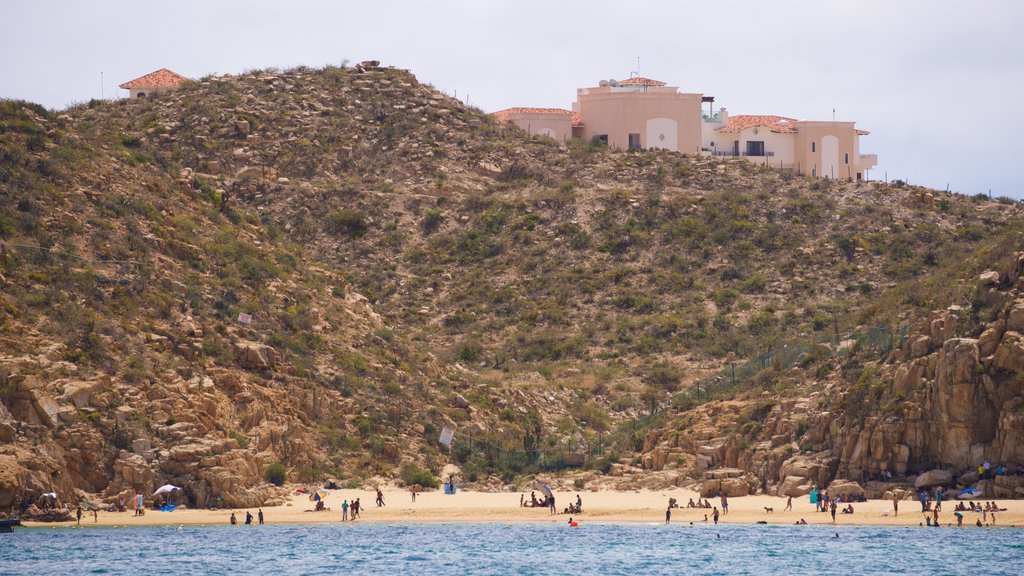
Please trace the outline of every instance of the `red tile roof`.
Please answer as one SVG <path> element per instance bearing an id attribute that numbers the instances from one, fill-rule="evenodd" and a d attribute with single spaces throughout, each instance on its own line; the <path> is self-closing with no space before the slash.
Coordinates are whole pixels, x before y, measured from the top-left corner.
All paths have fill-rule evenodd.
<path id="1" fill-rule="evenodd" d="M 514 107 L 492 113 L 495 118 L 503 122 L 508 122 L 512 115 L 521 114 L 556 115 L 571 115 L 571 121 L 573 126 L 581 126 L 582 122 L 580 114 L 570 110 L 554 108 Z"/>
<path id="2" fill-rule="evenodd" d="M 159 88 L 176 87 L 188 79 L 165 68 L 163 68 L 130 81 L 123 83 L 119 87 L 123 89 L 140 88 Z"/>
<path id="3" fill-rule="evenodd" d="M 638 76 L 639 77 L 633 77 L 626 80 L 617 81 L 619 85 L 637 85 L 660 86 L 666 86 L 665 82 L 660 81 Z"/>
<path id="4" fill-rule="evenodd" d="M 856 129 L 855 132 L 859 135 L 869 135 L 870 133 L 869 131 L 861 130 L 860 129 Z"/>
<path id="5" fill-rule="evenodd" d="M 738 133 L 746 129 L 756 127 L 765 127 L 773 132 L 780 133 L 793 133 L 797 132 L 795 125 L 797 120 L 785 117 L 772 115 L 736 115 L 728 117 L 727 125 L 716 130 L 716 132 L 731 133 Z"/>

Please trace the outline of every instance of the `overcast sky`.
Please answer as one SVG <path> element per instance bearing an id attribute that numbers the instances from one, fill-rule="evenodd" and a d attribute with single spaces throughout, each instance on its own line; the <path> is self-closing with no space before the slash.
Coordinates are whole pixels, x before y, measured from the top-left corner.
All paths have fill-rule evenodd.
<path id="1" fill-rule="evenodd" d="M 878 153 L 879 164 L 870 177 L 896 179 L 962 192 L 1024 197 L 1018 136 L 1024 136 L 1024 0 L 891 0 L 623 1 L 383 0 L 356 2 L 317 0 L 178 0 L 162 2 L 111 0 L 3 0 L 0 23 L 0 97 L 28 99 L 55 108 L 101 96 L 101 71 L 105 97 L 126 94 L 116 85 L 164 66 L 191 78 L 270 67 L 316 66 L 369 59 L 413 71 L 419 79 L 491 112 L 513 106 L 571 107 L 577 87 L 594 86 L 602 78 L 626 79 L 639 68 L 640 74 L 678 86 L 684 91 L 712 95 L 733 114 L 774 114 L 820 120 L 853 120 L 872 135 L 862 138 L 861 153 Z"/>

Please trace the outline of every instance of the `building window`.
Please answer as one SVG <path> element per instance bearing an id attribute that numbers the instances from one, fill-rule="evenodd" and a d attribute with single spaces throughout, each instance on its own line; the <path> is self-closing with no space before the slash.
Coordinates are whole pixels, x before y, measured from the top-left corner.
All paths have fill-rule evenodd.
<path id="1" fill-rule="evenodd" d="M 749 156 L 761 157 L 765 155 L 764 148 L 764 141 L 747 141 L 746 146 L 746 155 Z"/>
<path id="2" fill-rule="evenodd" d="M 812 141 L 811 144 L 811 150 L 813 154 L 816 150 L 816 146 L 814 141 Z"/>
<path id="3" fill-rule="evenodd" d="M 847 152 L 845 155 L 844 153 L 845 164 L 849 164 L 849 156 Z"/>
<path id="4" fill-rule="evenodd" d="M 631 151 L 636 151 L 641 149 L 640 134 L 636 133 L 629 133 L 628 136 L 628 149 Z"/>

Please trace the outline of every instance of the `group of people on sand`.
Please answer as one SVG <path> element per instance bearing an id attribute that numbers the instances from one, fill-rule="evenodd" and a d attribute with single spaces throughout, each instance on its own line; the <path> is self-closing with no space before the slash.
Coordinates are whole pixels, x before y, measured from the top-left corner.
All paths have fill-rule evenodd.
<path id="1" fill-rule="evenodd" d="M 575 503 L 570 503 L 569 506 L 564 509 L 563 514 L 582 514 L 582 502 L 581 498 L 579 494 L 577 494 Z"/>
<path id="2" fill-rule="evenodd" d="M 702 504 L 699 498 L 695 504 L 692 497 L 685 508 L 701 509 L 708 508 L 712 509 L 712 520 L 717 526 L 721 514 L 727 512 L 728 499 L 722 495 L 723 510 L 721 513 L 717 507 L 711 506 L 709 501 L 705 499 Z M 672 508 L 679 508 L 678 502 L 676 498 L 669 498 L 669 502 L 665 514 L 665 520 L 666 524 L 671 523 Z M 705 513 L 703 522 L 709 522 L 709 516 Z"/>
<path id="3" fill-rule="evenodd" d="M 341 505 L 342 511 L 342 521 L 354 521 L 359 517 L 361 510 L 361 506 L 359 498 L 354 498 L 351 503 L 347 500 L 344 500 Z M 351 509 L 351 517 L 349 514 Z"/>
<path id="4" fill-rule="evenodd" d="M 549 508 L 551 514 L 556 514 L 555 499 L 553 495 L 547 496 L 547 495 L 542 499 L 538 500 L 535 492 L 531 490 L 530 500 L 526 502 L 525 497 L 526 496 L 521 494 L 520 503 L 520 507 L 544 507 Z M 578 494 L 577 497 L 579 499 Z"/>
<path id="5" fill-rule="evenodd" d="M 252 514 L 247 509 L 244 523 L 246 525 L 252 525 L 254 518 Z M 264 515 L 261 508 L 258 511 L 258 524 L 263 526 L 264 522 Z M 232 511 L 229 521 L 231 525 L 237 525 L 238 521 L 234 511 Z"/>
<path id="6" fill-rule="evenodd" d="M 710 504 L 709 500 L 705 499 L 702 502 L 699 497 L 695 503 L 693 499 L 694 498 L 690 498 L 685 508 L 702 508 L 711 509 L 712 505 Z M 669 507 L 672 508 L 679 507 L 675 498 L 670 498 L 669 503 Z"/>

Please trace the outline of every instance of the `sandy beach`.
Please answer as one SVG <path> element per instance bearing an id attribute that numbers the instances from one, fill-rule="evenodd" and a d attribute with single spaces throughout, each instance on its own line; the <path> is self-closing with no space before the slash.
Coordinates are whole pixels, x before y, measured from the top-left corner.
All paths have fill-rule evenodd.
<path id="1" fill-rule="evenodd" d="M 304 494 L 296 494 L 285 506 L 263 507 L 265 523 L 336 523 L 341 521 L 341 502 L 359 498 L 364 511 L 356 522 L 395 523 L 495 522 L 564 523 L 569 517 L 564 514 L 551 515 L 546 508 L 519 507 L 520 492 L 504 493 L 460 491 L 454 495 L 446 495 L 441 491 L 421 492 L 413 504 L 409 491 L 397 488 L 384 488 L 385 507 L 377 507 L 374 502 L 377 494 L 371 490 L 332 490 L 325 501 L 328 511 L 313 512 L 314 503 Z M 695 492 L 680 489 L 662 490 L 579 492 L 583 502 L 583 514 L 572 516 L 582 523 L 663 523 L 669 497 L 675 497 L 682 507 L 672 510 L 671 523 L 704 523 L 706 513 L 711 523 L 711 509 L 685 509 L 690 498 L 698 500 Z M 793 499 L 793 511 L 785 511 L 786 499 L 772 496 L 748 496 L 729 499 L 729 512 L 720 516 L 720 524 L 752 524 L 762 521 L 772 524 L 793 524 L 802 519 L 813 525 L 832 525 L 831 515 L 815 511 L 807 496 Z M 132 510 L 123 513 L 99 512 L 95 521 L 91 512 L 83 513 L 82 526 L 227 525 L 233 510 L 178 509 L 172 512 L 147 511 L 144 516 L 134 518 Z M 837 513 L 835 525 L 877 525 L 914 526 L 926 522 L 919 503 L 911 500 L 900 501 L 899 515 L 894 515 L 891 501 L 874 500 L 863 503 L 854 503 L 854 514 Z M 1024 526 L 1024 505 L 1020 501 L 1006 500 L 997 503 L 1008 510 L 996 514 L 995 526 L 1000 527 Z M 956 502 L 946 502 L 940 515 L 941 524 L 957 525 L 953 510 Z M 575 500 L 577 492 L 555 492 L 559 512 Z M 964 512 L 964 527 L 974 528 L 980 513 Z M 25 522 L 26 526 L 74 526 L 76 523 L 41 523 Z M 247 509 L 234 509 L 240 526 L 244 521 Z M 718 499 L 710 499 L 713 506 L 721 507 Z M 257 508 L 247 510 L 256 516 Z"/>

